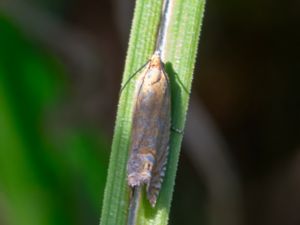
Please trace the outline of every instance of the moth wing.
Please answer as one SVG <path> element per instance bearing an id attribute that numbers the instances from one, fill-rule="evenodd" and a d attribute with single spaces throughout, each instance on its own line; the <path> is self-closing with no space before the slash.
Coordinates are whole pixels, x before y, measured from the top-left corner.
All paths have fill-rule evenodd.
<path id="1" fill-rule="evenodd" d="M 148 63 L 140 73 L 136 82 L 136 85 L 134 95 L 135 103 L 133 107 L 134 107 L 133 114 L 133 123 L 131 137 L 130 155 L 127 164 L 127 175 L 133 174 L 137 174 L 138 171 L 140 167 L 139 163 L 141 162 L 137 161 L 137 155 L 139 151 L 145 136 L 144 127 L 142 123 L 144 123 L 146 117 L 150 116 L 149 115 L 145 115 L 145 112 L 141 110 L 141 105 L 139 104 L 144 97 L 140 92 L 143 87 L 144 80 L 147 73 L 148 67 Z M 134 186 L 141 183 L 140 179 L 138 176 L 134 176 L 133 180 L 128 180 L 128 183 L 130 186 Z"/>
<path id="2" fill-rule="evenodd" d="M 162 103 L 161 108 L 160 119 L 162 128 L 159 137 L 159 141 L 157 146 L 156 159 L 155 163 L 152 170 L 152 174 L 150 182 L 147 187 L 147 197 L 153 207 L 155 206 L 161 187 L 166 168 L 167 161 L 169 148 L 170 131 L 171 125 L 171 98 L 170 94 L 169 81 L 167 75 L 164 73 L 166 89 L 164 99 L 165 99 Z"/>
<path id="3" fill-rule="evenodd" d="M 131 152 L 131 154 L 136 154 L 140 148 L 143 144 L 142 143 L 147 135 L 145 131 L 147 130 L 145 127 L 145 122 L 151 115 L 152 111 L 143 109 L 144 107 L 143 99 L 145 98 L 145 94 L 141 91 L 143 88 L 145 78 L 147 74 L 148 68 L 148 64 L 147 64 L 144 69 L 139 76 L 137 80 L 137 83 L 135 88 L 134 97 L 135 101 L 133 113 L 133 119 L 132 124 L 133 122 L 132 130 L 131 139 L 131 151 L 136 151 L 135 153 Z"/>

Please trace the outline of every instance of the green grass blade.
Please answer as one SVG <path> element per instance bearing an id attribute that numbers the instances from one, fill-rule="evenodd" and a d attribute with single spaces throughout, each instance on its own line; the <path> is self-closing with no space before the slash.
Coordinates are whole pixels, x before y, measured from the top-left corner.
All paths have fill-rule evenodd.
<path id="1" fill-rule="evenodd" d="M 168 26 L 166 42 L 163 48 L 163 59 L 166 65 L 166 70 L 169 75 L 171 81 L 172 97 L 172 123 L 174 127 L 181 129 L 184 127 L 190 92 L 193 72 L 204 9 L 205 0 L 170 0 L 171 7 L 171 11 L 169 15 L 170 22 Z M 133 78 L 122 92 L 120 97 L 111 154 L 100 225 L 119 225 L 126 224 L 127 218 L 127 212 L 129 204 L 129 194 L 126 182 L 126 165 L 128 157 L 128 150 L 130 138 L 132 108 L 134 100 L 133 95 L 135 83 Z M 156 41 L 157 29 L 159 22 L 162 5 L 162 1 L 154 0 L 139 0 L 136 4 L 128 51 L 122 85 L 125 84 L 129 77 L 145 63 L 153 53 Z M 168 220 L 178 161 L 182 138 L 182 135 L 172 132 L 170 146 L 169 160 L 167 167 L 167 171 L 163 185 L 156 207 L 152 209 L 146 199 L 143 199 L 138 217 L 138 224 L 167 224 Z"/>

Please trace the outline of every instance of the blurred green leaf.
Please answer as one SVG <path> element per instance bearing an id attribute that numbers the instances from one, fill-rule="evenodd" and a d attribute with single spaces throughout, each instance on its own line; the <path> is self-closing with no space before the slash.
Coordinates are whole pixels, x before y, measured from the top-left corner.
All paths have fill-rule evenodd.
<path id="1" fill-rule="evenodd" d="M 63 68 L 54 57 L 27 39 L 21 31 L 7 19 L 0 16 L 0 124 L 0 187 L 1 197 L 3 196 L 7 213 L 6 218 L 8 225 L 30 225 L 39 224 L 48 225 L 71 224 L 85 224 L 92 216 L 96 217 L 99 212 L 99 201 L 101 197 L 100 191 L 104 189 L 107 161 L 107 153 L 108 145 L 104 136 L 93 130 L 86 131 L 82 128 L 70 129 L 62 131 L 63 135 L 59 137 L 52 133 L 47 126 L 48 113 L 60 102 L 66 88 L 66 80 Z"/>

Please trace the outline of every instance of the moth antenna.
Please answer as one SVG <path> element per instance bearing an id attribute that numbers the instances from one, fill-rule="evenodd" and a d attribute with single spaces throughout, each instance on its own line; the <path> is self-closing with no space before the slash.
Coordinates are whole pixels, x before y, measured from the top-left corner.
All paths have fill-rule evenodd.
<path id="1" fill-rule="evenodd" d="M 135 76 L 148 64 L 150 60 L 146 60 L 148 61 L 140 67 L 137 71 L 132 74 L 121 88 L 120 94 L 121 92 L 122 94 L 122 92 L 130 81 L 131 81 L 131 79 Z"/>

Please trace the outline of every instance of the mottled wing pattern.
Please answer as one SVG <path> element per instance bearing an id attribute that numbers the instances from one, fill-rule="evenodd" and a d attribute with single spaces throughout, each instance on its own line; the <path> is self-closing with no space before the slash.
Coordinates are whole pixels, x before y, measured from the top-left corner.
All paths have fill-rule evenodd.
<path id="1" fill-rule="evenodd" d="M 162 63 L 158 55 L 154 55 L 145 69 L 140 75 L 137 83 L 136 98 L 133 115 L 133 125 L 131 137 L 131 150 L 127 166 L 128 178 L 128 183 L 130 187 L 138 186 L 143 184 L 147 184 L 147 196 L 152 206 L 156 206 L 155 205 L 160 189 L 167 159 L 170 130 L 170 97 L 169 80 L 163 69 Z"/>
<path id="2" fill-rule="evenodd" d="M 171 99 L 170 94 L 169 81 L 166 73 L 163 71 L 166 81 L 165 83 L 166 87 L 164 95 L 164 101 L 161 106 L 161 110 L 159 115 L 161 123 L 160 135 L 159 139 L 157 143 L 156 160 L 154 166 L 152 170 L 152 174 L 150 183 L 147 188 L 147 197 L 153 207 L 155 206 L 161 187 L 166 168 L 167 161 L 169 149 L 169 143 L 171 123 Z"/>

